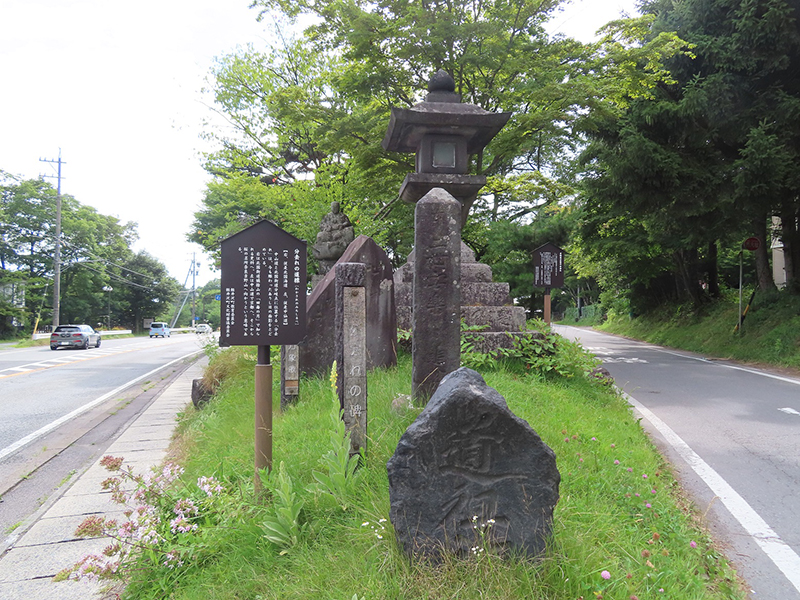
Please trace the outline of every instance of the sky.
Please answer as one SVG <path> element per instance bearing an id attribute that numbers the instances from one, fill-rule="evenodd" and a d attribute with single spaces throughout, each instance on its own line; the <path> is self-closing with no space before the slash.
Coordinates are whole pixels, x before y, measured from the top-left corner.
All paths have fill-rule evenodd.
<path id="1" fill-rule="evenodd" d="M 268 25 L 256 22 L 257 11 L 249 8 L 250 0 L 141 0 L 132 3 L 113 0 L 0 0 L 0 22 L 4 28 L 0 43 L 0 170 L 28 179 L 56 175 L 56 165 L 39 159 L 56 160 L 61 152 L 63 192 L 106 215 L 137 223 L 139 238 L 133 250 L 145 250 L 160 260 L 180 283 L 187 281 L 193 254 L 200 264 L 195 282 L 199 286 L 220 275 L 199 246 L 185 241 L 195 214 L 202 206 L 203 189 L 210 178 L 202 168 L 200 152 L 213 149 L 200 138 L 204 120 L 214 117 L 200 90 L 215 58 L 251 43 L 261 48 L 269 41 Z M 576 0 L 552 19 L 550 29 L 588 42 L 599 27 L 623 13 L 635 14 L 634 0 Z"/>

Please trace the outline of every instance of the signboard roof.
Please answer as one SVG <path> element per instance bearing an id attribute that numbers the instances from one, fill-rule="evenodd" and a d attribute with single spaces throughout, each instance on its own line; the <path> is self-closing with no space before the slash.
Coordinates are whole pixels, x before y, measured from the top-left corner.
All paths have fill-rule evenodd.
<path id="1" fill-rule="evenodd" d="M 259 346 L 297 344 L 306 336 L 306 270 L 307 252 L 305 243 L 269 221 L 261 221 L 221 242 L 221 322 L 220 345 L 254 345 Z"/>

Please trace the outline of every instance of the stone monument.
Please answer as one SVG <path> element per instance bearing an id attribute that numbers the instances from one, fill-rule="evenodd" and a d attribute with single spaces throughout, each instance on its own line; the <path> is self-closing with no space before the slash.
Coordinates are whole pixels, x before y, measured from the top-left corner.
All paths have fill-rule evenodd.
<path id="1" fill-rule="evenodd" d="M 368 413 L 366 363 L 366 296 L 365 291 L 366 269 L 364 264 L 339 262 L 335 266 L 337 390 L 346 430 L 350 433 L 351 455 L 366 453 L 367 439 L 367 417 Z"/>
<path id="2" fill-rule="evenodd" d="M 390 121 L 382 144 L 385 150 L 416 153 L 416 171 L 406 176 L 400 190 L 400 197 L 409 202 L 418 202 L 415 212 L 415 250 L 417 257 L 414 278 L 412 330 L 413 392 L 415 402 L 425 402 L 445 373 L 459 365 L 460 323 L 460 231 L 472 204 L 487 180 L 481 172 L 480 158 L 476 161 L 478 174 L 469 174 L 471 154 L 481 156 L 483 149 L 508 121 L 511 113 L 490 113 L 475 105 L 462 103 L 451 75 L 440 69 L 430 80 L 425 100 L 408 109 L 392 107 Z M 424 277 L 440 278 L 443 272 L 450 278 L 440 290 L 447 314 L 438 332 L 431 326 L 419 331 L 417 325 L 434 321 L 437 317 L 418 313 L 429 309 L 417 288 L 424 283 Z M 436 239 L 419 230 L 420 224 L 430 221 L 436 232 Z M 438 199 L 421 213 L 421 202 L 434 193 Z M 450 205 L 442 200 L 446 196 L 456 202 L 457 216 L 452 219 Z M 439 303 L 430 304 L 436 314 L 441 312 Z M 439 230 L 439 224 L 447 224 L 449 231 Z M 444 265 L 446 259 L 453 264 Z"/>
<path id="3" fill-rule="evenodd" d="M 367 325 L 367 368 L 395 366 L 397 359 L 397 331 L 394 298 L 392 265 L 386 253 L 368 236 L 360 235 L 347 247 L 339 262 L 363 263 L 366 267 L 366 278 L 365 282 Z M 301 374 L 310 375 L 324 375 L 328 373 L 335 357 L 335 279 L 333 269 L 314 287 L 307 300 L 307 319 L 308 327 L 306 339 L 299 345 Z"/>
<path id="4" fill-rule="evenodd" d="M 460 281 L 460 221 L 461 205 L 452 195 L 440 188 L 433 188 L 417 204 L 415 212 L 415 249 L 419 260 L 415 262 L 412 329 L 413 333 L 412 346 L 412 396 L 416 402 L 426 403 L 445 376 L 460 366 L 460 316 L 461 304 Z"/>
<path id="5" fill-rule="evenodd" d="M 288 406 L 297 402 L 299 397 L 299 349 L 297 345 L 281 345 L 280 363 L 281 365 L 280 371 L 281 377 L 281 395 L 280 402 L 281 410 L 285 410 Z"/>
<path id="6" fill-rule="evenodd" d="M 349 219 L 341 210 L 339 202 L 333 201 L 329 212 L 323 218 L 320 225 L 320 230 L 312 247 L 312 254 L 319 264 L 319 276 L 312 278 L 312 289 L 321 278 L 331 270 L 334 265 L 354 239 L 354 229 Z"/>
<path id="7" fill-rule="evenodd" d="M 466 556 L 474 549 L 488 547 L 500 553 L 516 553 L 534 557 L 543 554 L 552 531 L 553 512 L 559 497 L 560 476 L 554 454 L 527 422 L 513 414 L 501 394 L 488 386 L 477 372 L 461 367 L 445 378 L 420 415 L 402 436 L 394 454 L 387 464 L 390 490 L 390 516 L 398 541 L 406 553 L 412 556 L 437 560 L 444 554 Z"/>

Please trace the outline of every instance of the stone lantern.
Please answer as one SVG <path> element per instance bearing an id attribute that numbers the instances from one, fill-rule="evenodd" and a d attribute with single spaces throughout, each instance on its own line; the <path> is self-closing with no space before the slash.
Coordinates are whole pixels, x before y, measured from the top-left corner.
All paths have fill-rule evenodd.
<path id="1" fill-rule="evenodd" d="M 455 93 L 455 83 L 452 76 L 440 69 L 430 80 L 426 99 L 409 109 L 392 107 L 388 130 L 381 144 L 385 150 L 416 154 L 416 171 L 407 175 L 401 187 L 400 198 L 415 203 L 433 188 L 443 188 L 461 203 L 462 225 L 466 219 L 467 215 L 479 191 L 487 183 L 484 175 L 469 175 L 469 155 L 479 154 L 510 118 L 511 113 L 491 113 L 475 105 L 462 103 L 459 94 Z"/>

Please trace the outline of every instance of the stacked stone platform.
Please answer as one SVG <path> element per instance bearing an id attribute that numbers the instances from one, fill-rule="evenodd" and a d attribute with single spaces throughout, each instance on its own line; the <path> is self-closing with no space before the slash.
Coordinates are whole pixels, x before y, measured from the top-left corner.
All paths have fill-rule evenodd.
<path id="1" fill-rule="evenodd" d="M 461 318 L 468 327 L 485 326 L 482 331 L 468 333 L 476 352 L 489 352 L 501 347 L 510 347 L 513 336 L 524 330 L 525 324 L 525 309 L 511 305 L 508 282 L 492 282 L 492 271 L 490 266 L 476 261 L 474 253 L 462 240 L 461 245 Z M 413 250 L 405 264 L 394 272 L 395 297 L 398 328 L 411 330 L 413 279 L 415 254 Z"/>

